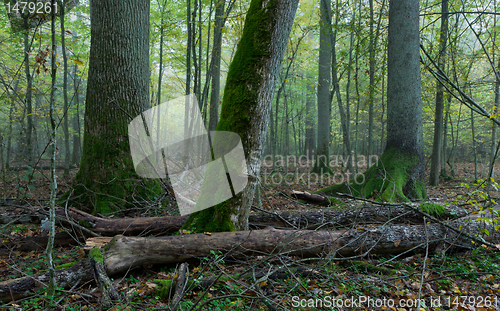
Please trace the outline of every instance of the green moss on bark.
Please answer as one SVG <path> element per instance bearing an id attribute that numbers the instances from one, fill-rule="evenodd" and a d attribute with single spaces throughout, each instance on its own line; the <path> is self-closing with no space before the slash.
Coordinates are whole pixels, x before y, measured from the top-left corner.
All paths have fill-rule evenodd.
<path id="1" fill-rule="evenodd" d="M 100 248 L 99 247 L 95 247 L 90 250 L 90 258 L 97 262 L 103 263 L 103 255 Z"/>
<path id="2" fill-rule="evenodd" d="M 230 66 L 223 97 L 221 111 L 221 116 L 216 131 L 229 131 L 237 133 L 241 139 L 246 159 L 250 157 L 249 150 L 255 150 L 250 136 L 252 131 L 251 123 L 252 116 L 261 114 L 260 110 L 256 111 L 259 98 L 259 91 L 263 86 L 263 82 L 268 80 L 268 73 L 263 71 L 268 70 L 265 65 L 271 56 L 273 24 L 268 21 L 278 20 L 274 15 L 279 13 L 275 8 L 279 2 L 278 0 L 260 0 L 251 2 L 246 18 L 242 36 Z M 236 209 L 241 203 L 241 193 L 228 200 L 215 206 L 192 214 L 186 222 L 183 228 L 195 232 L 217 232 L 234 231 L 238 222 Z M 226 178 L 224 174 L 221 178 Z"/>
<path id="3" fill-rule="evenodd" d="M 438 204 L 430 202 L 425 202 L 421 204 L 420 205 L 420 210 L 430 215 L 437 216 L 443 215 L 446 211 L 445 207 L 442 206 Z"/>
<path id="4" fill-rule="evenodd" d="M 230 208 L 226 202 L 225 202 L 190 215 L 188 219 L 185 223 L 182 228 L 194 233 L 211 232 L 224 232 L 235 231 L 235 227 L 234 224 L 231 220 L 231 212 Z"/>
<path id="5" fill-rule="evenodd" d="M 393 148 L 387 148 L 376 164 L 371 167 L 363 174 L 364 178 L 363 182 L 350 181 L 350 183 L 346 183 L 336 184 L 319 190 L 317 193 L 325 193 L 329 195 L 334 195 L 337 193 L 344 193 L 359 197 L 368 198 L 373 198 L 380 201 L 397 202 L 406 202 L 416 199 L 423 199 L 427 198 L 426 187 L 423 178 L 419 173 L 415 174 L 415 170 L 419 164 L 420 159 L 417 155 L 400 151 L 399 149 Z M 356 180 L 360 180 L 359 176 Z"/>
<path id="6" fill-rule="evenodd" d="M 105 215 L 132 206 L 132 201 L 144 201 L 151 200 L 159 196 L 162 191 L 159 180 L 153 179 L 144 179 L 139 177 L 136 173 L 134 169 L 129 147 L 128 138 L 114 146 L 110 146 L 105 140 L 95 136 L 89 135 L 85 137 L 85 146 L 79 171 L 76 176 L 73 190 L 66 193 L 58 200 L 61 202 L 70 199 L 70 204 L 93 214 L 99 213 Z M 125 123 L 120 125 L 125 126 Z"/>

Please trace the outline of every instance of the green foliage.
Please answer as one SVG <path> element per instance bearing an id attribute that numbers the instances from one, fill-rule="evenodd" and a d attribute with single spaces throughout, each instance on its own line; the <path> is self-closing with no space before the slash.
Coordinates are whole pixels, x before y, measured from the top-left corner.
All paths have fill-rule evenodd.
<path id="1" fill-rule="evenodd" d="M 500 225 L 499 221 L 500 217 L 500 212 L 495 206 L 497 205 L 496 200 L 490 194 L 490 190 L 498 191 L 500 188 L 495 179 L 491 178 L 486 178 L 478 180 L 471 185 L 463 183 L 461 184 L 462 186 L 473 190 L 468 193 L 469 198 L 467 202 L 470 208 L 476 210 L 472 212 L 481 215 L 474 220 L 477 221 L 483 221 L 493 226 L 493 230 L 497 231 L 500 229 Z M 484 228 L 480 229 L 484 235 L 490 235 L 490 231 Z"/>

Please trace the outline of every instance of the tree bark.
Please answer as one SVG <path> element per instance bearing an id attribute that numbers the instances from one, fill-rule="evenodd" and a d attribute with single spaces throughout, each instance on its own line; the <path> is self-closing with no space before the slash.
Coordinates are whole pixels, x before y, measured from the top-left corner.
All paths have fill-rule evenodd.
<path id="1" fill-rule="evenodd" d="M 374 254 L 391 254 L 400 253 L 414 248 L 418 251 L 424 250 L 427 243 L 432 247 L 443 241 L 455 245 L 472 246 L 470 239 L 463 237 L 458 237 L 455 232 L 438 224 L 425 224 L 412 226 L 402 225 L 372 227 L 368 230 L 364 228 L 334 231 L 290 230 L 281 230 L 269 228 L 263 230 L 230 232 L 206 234 L 193 234 L 167 237 L 149 238 L 117 236 L 108 244 L 104 258 L 108 275 L 126 271 L 130 268 L 146 264 L 164 264 L 185 261 L 194 258 L 208 255 L 212 251 L 221 251 L 229 255 L 235 256 L 259 254 L 263 252 L 274 254 L 283 253 L 305 257 L 312 257 L 329 254 L 333 256 L 349 256 L 369 253 Z M 498 242 L 500 237 L 499 231 L 495 231 L 491 224 L 476 220 L 477 216 L 472 216 L 473 222 L 462 219 L 452 222 L 451 225 L 456 228 L 462 227 L 461 232 L 469 234 L 479 234 L 486 241 Z M 481 234 L 482 229 L 489 229 L 490 235 Z"/>
<path id="2" fill-rule="evenodd" d="M 393 0 L 389 7 L 388 65 L 387 116 L 387 141 L 386 148 L 377 164 L 368 169 L 360 178 L 348 183 L 337 184 L 320 190 L 317 192 L 330 193 L 348 193 L 355 196 L 375 198 L 388 201 L 407 201 L 411 199 L 422 199 L 427 197 L 424 179 L 425 170 L 423 148 L 423 137 L 419 43 L 419 3 L 411 0 Z"/>
<path id="3" fill-rule="evenodd" d="M 318 111 L 318 123 L 316 155 L 312 172 L 320 174 L 327 174 L 331 173 L 329 166 L 330 125 L 331 117 L 331 101 L 330 90 L 331 80 L 332 58 L 332 43 L 334 43 L 334 39 L 332 39 L 331 8 L 330 0 L 320 0 L 320 46 L 319 50 L 317 99 Z"/>
<path id="4" fill-rule="evenodd" d="M 221 111 L 221 117 L 216 131 L 228 131 L 236 133 L 240 136 L 246 159 L 247 172 L 250 177 L 245 188 L 239 193 L 233 193 L 233 197 L 229 200 L 193 214 L 186 223 L 186 228 L 195 228 L 199 231 L 225 231 L 242 230 L 248 228 L 248 217 L 251 205 L 253 201 L 255 187 L 260 170 L 263 149 L 265 144 L 270 108 L 275 88 L 276 78 L 278 74 L 298 3 L 298 0 L 273 0 L 269 1 L 253 0 L 248 11 L 242 36 L 229 69 Z M 225 141 L 217 141 L 217 135 L 212 143 L 224 145 Z M 205 187 L 213 187 L 204 183 L 202 189 L 202 194 Z M 219 178 L 227 180 L 225 174 Z M 214 177 L 220 174 L 214 171 Z M 198 223 L 193 227 L 193 221 Z"/>
<path id="5" fill-rule="evenodd" d="M 65 148 L 64 169 L 64 176 L 69 178 L 69 172 L 71 152 L 70 148 L 69 125 L 69 118 L 68 85 L 68 67 L 66 50 L 65 37 L 66 37 L 64 7 L 65 9 L 65 0 L 58 1 L 61 11 L 60 23 L 61 37 L 61 48 L 63 60 L 63 88 L 64 110 L 63 122 L 64 144 Z"/>
<path id="6" fill-rule="evenodd" d="M 32 101 L 32 80 L 31 73 L 29 65 L 30 65 L 29 57 L 30 51 L 29 37 L 28 16 L 23 16 L 25 29 L 24 36 L 24 65 L 26 81 L 27 81 L 25 103 L 25 112 L 27 117 L 26 140 L 26 148 L 25 153 L 27 157 L 27 162 L 29 166 L 33 166 L 33 157 L 32 134 L 33 124 Z"/>
<path id="7" fill-rule="evenodd" d="M 373 118 L 374 112 L 373 105 L 374 107 L 375 85 L 375 64 L 376 66 L 375 57 L 376 48 L 375 44 L 374 23 L 374 15 L 373 0 L 369 0 L 370 21 L 369 32 L 369 93 L 368 104 L 369 108 L 368 115 L 368 145 L 367 156 L 370 157 L 373 153 L 373 146 L 375 145 L 373 141 Z"/>
<path id="8" fill-rule="evenodd" d="M 214 41 L 212 52 L 211 66 L 212 80 L 210 99 L 210 108 L 209 131 L 215 131 L 217 126 L 218 120 L 218 111 L 220 91 L 220 66 L 222 43 L 222 30 L 224 26 L 225 18 L 224 14 L 225 10 L 225 0 L 216 0 L 215 20 Z"/>
<path id="9" fill-rule="evenodd" d="M 91 206 L 93 212 L 104 214 L 129 206 L 134 200 L 147 200 L 157 195 L 161 190 L 160 183 L 156 180 L 141 180 L 134 170 L 128 138 L 128 122 L 150 107 L 148 87 L 149 77 L 149 2 L 137 1 L 106 0 L 104 1 L 91 1 L 91 41 L 86 103 L 85 108 L 85 135 L 80 169 L 74 183 L 75 187 L 74 194 L 70 191 L 64 196 L 73 198 L 84 206 Z"/>
<path id="10" fill-rule="evenodd" d="M 435 113 L 433 149 L 431 159 L 431 164 L 429 180 L 430 185 L 438 185 L 439 183 L 441 158 L 445 156 L 442 154 L 443 134 L 443 124 L 444 104 L 443 85 L 438 81 L 436 81 L 436 99 L 435 104 L 436 108 Z M 444 70 L 445 62 L 445 57 L 448 33 L 448 0 L 442 0 L 441 15 L 440 45 L 440 49 L 438 59 L 438 66 Z"/>
<path id="11" fill-rule="evenodd" d="M 367 205 L 357 208 L 331 209 L 312 209 L 293 211 L 263 212 L 249 213 L 249 227 L 253 229 L 259 229 L 271 226 L 275 228 L 311 229 L 331 227 L 340 228 L 349 227 L 358 224 L 376 223 L 381 224 L 391 221 L 392 224 L 406 223 L 419 224 L 424 222 L 422 215 L 416 212 L 408 212 L 403 206 L 394 206 L 389 208 L 371 205 Z M 176 216 L 141 218 L 111 219 L 96 217 L 78 210 L 69 208 L 66 215 L 65 211 L 57 208 L 56 213 L 60 221 L 67 219 L 84 226 L 93 232 L 105 236 L 113 236 L 118 234 L 130 236 L 140 236 L 159 235 L 178 232 L 189 216 Z M 47 236 L 25 237 L 19 240 L 13 239 L 7 244 L 13 246 L 20 251 L 43 250 L 47 244 Z M 92 235 L 88 232 L 73 228 L 73 232 L 61 232 L 56 234 L 54 243 L 59 246 L 74 244 Z M 297 198 L 319 205 L 330 205 L 330 198 L 315 194 L 294 191 L 293 195 Z M 438 218 L 443 219 L 452 219 L 465 216 L 467 213 L 465 209 L 455 206 L 446 206 L 443 213 Z M 15 223 L 13 214 L 18 215 L 21 211 L 15 210 L 10 213 L 0 214 L 0 223 Z M 26 216 L 22 219 L 26 222 L 33 223 L 45 218 L 44 214 L 32 217 Z"/>
<path id="12" fill-rule="evenodd" d="M 308 85 L 306 90 L 306 94 L 305 129 L 305 148 L 304 152 L 308 160 L 314 159 L 315 147 L 316 143 L 315 142 L 315 124 L 314 119 L 315 107 L 314 92 L 315 94 L 314 85 L 311 81 L 309 81 L 313 79 L 308 79 Z"/>
<path id="13" fill-rule="evenodd" d="M 79 96 L 80 96 L 78 79 L 77 75 L 78 71 L 78 66 L 76 63 L 74 66 L 73 91 L 74 89 L 74 106 L 75 112 L 72 124 L 74 132 L 73 137 L 73 145 L 72 164 L 79 165 L 81 157 L 81 143 L 80 136 L 81 138 L 80 125 L 80 118 L 79 114 L 80 106 L 80 100 Z"/>

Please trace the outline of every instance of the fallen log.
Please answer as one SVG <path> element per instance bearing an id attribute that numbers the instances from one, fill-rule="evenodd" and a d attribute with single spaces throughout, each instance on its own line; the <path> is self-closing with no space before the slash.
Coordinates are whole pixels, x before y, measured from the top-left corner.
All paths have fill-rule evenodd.
<path id="1" fill-rule="evenodd" d="M 252 228 L 262 228 L 270 226 L 276 228 L 315 229 L 326 224 L 337 228 L 346 227 L 362 223 L 377 223 L 382 224 L 395 218 L 394 223 L 412 223 L 417 224 L 423 222 L 423 216 L 417 211 L 409 211 L 406 207 L 364 206 L 355 208 L 331 209 L 311 209 L 269 212 L 252 212 L 249 216 L 249 223 Z M 147 217 L 143 218 L 100 218 L 73 208 L 68 208 L 68 217 L 75 222 L 82 224 L 86 224 L 89 229 L 102 235 L 112 236 L 117 235 L 131 235 L 169 233 L 176 232 L 181 228 L 188 216 Z M 439 217 L 443 219 L 457 218 L 465 216 L 467 212 L 462 208 L 452 205 L 445 207 L 446 211 Z M 58 209 L 57 214 L 64 219 L 66 215 L 63 209 Z"/>
<path id="2" fill-rule="evenodd" d="M 270 226 L 276 228 L 310 229 L 327 228 L 343 228 L 361 224 L 383 224 L 389 221 L 394 224 L 402 223 L 419 224 L 423 222 L 423 216 L 417 211 L 410 211 L 405 207 L 382 206 L 363 206 L 363 207 L 336 209 L 330 208 L 297 210 L 270 212 L 251 212 L 249 218 L 249 225 L 251 229 L 258 229 Z M 57 209 L 56 213 L 60 219 L 67 219 L 85 226 L 90 230 L 105 236 L 124 235 L 148 235 L 153 234 L 157 235 L 176 232 L 181 228 L 188 216 L 177 216 L 134 218 L 100 218 L 73 208 L 68 208 L 67 212 L 63 209 Z M 28 237 L 13 241 L 19 251 L 39 251 L 44 249 L 47 244 L 47 237 Z M 61 246 L 79 243 L 73 237 L 77 236 L 80 240 L 91 235 L 80 230 L 74 230 L 73 233 L 61 232 L 56 235 L 56 245 Z M 447 206 L 444 214 L 439 217 L 445 219 L 460 217 L 467 215 L 465 209 L 455 206 Z"/>
<path id="3" fill-rule="evenodd" d="M 103 257 L 107 275 L 114 275 L 143 265 L 176 263 L 211 255 L 211 251 L 221 251 L 234 257 L 243 256 L 278 254 L 295 255 L 306 257 L 317 257 L 328 256 L 331 261 L 353 255 L 380 254 L 395 254 L 410 250 L 417 252 L 425 250 L 427 244 L 431 249 L 443 243 L 471 248 L 480 246 L 482 240 L 498 244 L 500 240 L 500 231 L 496 231 L 491 223 L 476 218 L 485 216 L 476 214 L 448 223 L 454 230 L 439 224 L 368 226 L 334 231 L 324 230 L 281 230 L 273 228 L 267 228 L 263 230 L 181 235 L 162 237 L 130 237 L 121 235 L 115 236 L 105 248 Z M 48 281 L 48 273 L 9 281 L 0 282 L 0 300 L 6 300 L 25 295 L 36 288 L 37 283 Z M 92 276 L 88 263 L 84 262 L 67 270 L 58 272 L 58 286 L 68 288 L 80 279 L 87 280 Z M 489 230 L 489 235 L 484 235 L 485 230 Z M 460 236 L 456 231 L 460 229 Z"/>
<path id="4" fill-rule="evenodd" d="M 459 246 L 472 247 L 471 239 L 479 239 L 472 236 L 465 238 L 440 224 L 425 224 L 421 225 L 401 225 L 381 226 L 332 231 L 326 230 L 282 230 L 271 228 L 261 230 L 204 234 L 194 234 L 151 238 L 115 236 L 108 245 L 104 257 L 108 274 L 119 273 L 140 265 L 149 264 L 163 264 L 179 262 L 208 255 L 212 251 L 221 251 L 227 255 L 238 256 L 247 256 L 278 253 L 306 257 L 315 257 L 327 255 L 331 257 L 341 257 L 371 253 L 376 254 L 390 254 L 399 253 L 412 249 L 424 249 L 427 242 L 432 249 L 443 242 Z M 451 222 L 451 226 L 455 228 L 461 228 L 461 232 L 471 235 L 478 234 L 482 239 L 496 243 L 500 240 L 500 231 L 495 231 L 490 223 L 477 220 L 477 214 L 473 216 Z M 490 235 L 485 235 L 483 229 L 489 230 Z"/>
<path id="5" fill-rule="evenodd" d="M 33 295 L 35 290 L 40 287 L 48 285 L 49 277 L 49 271 L 33 275 L 11 280 L 0 282 L 0 301 L 14 301 L 21 298 Z M 70 268 L 63 270 L 56 270 L 56 283 L 58 287 L 66 288 L 66 289 L 70 288 L 79 282 L 81 284 L 93 278 L 89 262 L 86 260 L 82 260 Z"/>
<path id="6" fill-rule="evenodd" d="M 59 217 L 64 218 L 69 217 L 69 219 L 82 225 L 93 231 L 102 235 L 114 235 L 118 234 L 129 235 L 142 235 L 157 234 L 172 233 L 178 231 L 187 219 L 188 216 L 175 216 L 155 217 L 133 218 L 105 218 L 97 217 L 74 208 L 67 208 L 67 215 L 65 209 L 57 209 L 56 213 Z"/>

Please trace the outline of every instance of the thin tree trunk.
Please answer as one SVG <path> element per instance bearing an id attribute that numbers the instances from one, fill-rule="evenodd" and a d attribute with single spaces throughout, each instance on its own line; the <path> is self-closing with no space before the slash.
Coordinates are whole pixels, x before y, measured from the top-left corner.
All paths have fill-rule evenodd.
<path id="1" fill-rule="evenodd" d="M 431 159 L 431 164 L 429 180 L 430 185 L 438 185 L 439 183 L 441 157 L 444 156 L 441 154 L 443 138 L 443 116 L 444 106 L 443 87 L 439 81 L 436 81 L 436 91 L 435 110 L 434 133 L 433 149 Z M 448 31 L 448 0 L 442 0 L 441 13 L 440 45 L 440 49 L 438 59 L 438 66 L 444 70 Z"/>
<path id="2" fill-rule="evenodd" d="M 306 91 L 306 112 L 305 121 L 305 148 L 304 152 L 306 155 L 308 160 L 314 159 L 315 141 L 314 131 L 315 123 L 314 121 L 315 105 L 314 95 L 315 91 L 314 84 L 308 79 Z"/>
<path id="3" fill-rule="evenodd" d="M 225 16 L 224 17 L 225 5 L 225 0 L 216 0 L 215 19 L 214 42 L 212 53 L 211 68 L 212 76 L 212 83 L 210 99 L 210 112 L 209 131 L 215 131 L 218 121 L 218 111 L 220 91 L 220 63 L 221 59 L 222 37 L 222 30 L 224 26 Z"/>
<path id="4" fill-rule="evenodd" d="M 25 102 L 26 106 L 27 125 L 26 132 L 26 153 L 29 166 L 34 166 L 33 160 L 32 141 L 33 116 L 32 109 L 32 79 L 29 66 L 29 55 L 30 51 L 29 36 L 28 19 L 27 15 L 24 19 L 25 32 L 24 33 L 24 58 L 25 76 L 27 81 L 26 96 Z"/>
<path id="5" fill-rule="evenodd" d="M 375 38 L 374 31 L 374 13 L 373 0 L 369 0 L 370 21 L 369 22 L 369 71 L 369 97 L 368 102 L 369 106 L 368 117 L 369 118 L 368 125 L 368 145 L 367 156 L 370 157 L 373 152 L 373 117 L 374 111 L 373 107 L 374 103 L 375 83 L 375 51 L 376 47 L 374 42 Z"/>
<path id="6" fill-rule="evenodd" d="M 9 111 L 9 125 L 7 137 L 7 142 L 6 161 L 5 168 L 8 170 L 10 167 L 11 152 L 12 146 L 12 126 L 14 122 L 14 113 L 15 97 L 14 94 L 11 98 L 11 103 Z M 13 89 L 15 94 L 18 90 L 19 79 L 15 79 Z"/>
<path id="7" fill-rule="evenodd" d="M 202 2 L 203 1 L 199 0 L 198 15 L 198 43 L 199 41 L 198 48 L 198 74 L 197 72 L 198 78 L 198 82 L 197 93 L 196 91 L 200 111 L 202 111 L 202 105 L 203 103 L 201 99 L 201 87 L 202 75 L 201 77 L 202 69 Z"/>
<path id="8" fill-rule="evenodd" d="M 65 6 L 65 0 L 60 1 L 61 14 L 60 18 L 61 38 L 61 46 L 63 61 L 63 71 L 64 69 L 63 78 L 63 87 L 64 109 L 63 131 L 64 133 L 65 157 L 64 166 L 64 176 L 67 177 L 69 176 L 69 170 L 71 153 L 70 148 L 69 125 L 68 115 L 69 113 L 68 90 L 67 91 L 68 83 L 68 69 L 66 49 L 65 40 L 66 33 L 65 28 L 65 14 L 64 10 Z"/>
<path id="9" fill-rule="evenodd" d="M 198 93 L 199 75 L 198 77 L 198 61 L 196 47 L 197 49 L 197 31 L 196 26 L 197 22 L 196 19 L 198 8 L 198 0 L 194 0 L 194 6 L 192 12 L 191 23 L 192 21 L 191 29 L 191 33 L 192 37 L 191 42 L 192 52 L 192 56 L 191 58 L 193 62 L 194 77 L 193 82 L 193 92 L 197 97 L 198 101 L 199 100 Z M 199 101 L 198 104 L 200 104 Z"/>
<path id="10" fill-rule="evenodd" d="M 475 183 L 478 179 L 477 160 L 477 149 L 475 137 L 475 131 L 474 116 L 474 112 L 475 111 L 471 110 L 471 121 L 472 141 L 473 150 L 474 166 L 474 177 Z"/>
<path id="11" fill-rule="evenodd" d="M 187 40 L 186 61 L 186 82 L 185 95 L 189 95 L 190 94 L 191 70 L 191 44 L 192 32 L 191 11 L 191 0 L 187 0 L 186 11 L 187 9 Z M 187 129 L 187 125 L 185 122 L 185 129 Z M 188 112 L 185 114 L 188 115 Z"/>
<path id="12" fill-rule="evenodd" d="M 51 23 L 52 58 L 51 59 L 51 80 L 50 103 L 51 142 L 52 147 L 50 176 L 51 192 L 50 196 L 49 221 L 50 226 L 48 244 L 46 250 L 46 254 L 49 273 L 49 283 L 47 289 L 47 295 L 51 301 L 54 297 L 56 286 L 56 276 L 55 265 L 53 259 L 53 255 L 55 231 L 55 209 L 57 185 L 55 166 L 57 148 L 56 147 L 56 132 L 57 128 L 56 125 L 55 108 L 56 70 L 56 58 L 55 15 L 54 10 L 52 10 Z M 51 7 L 54 8 L 55 0 L 51 0 Z M 65 68 L 65 73 L 67 73 L 67 68 Z M 62 9 L 65 7 L 61 5 Z"/>
<path id="13" fill-rule="evenodd" d="M 346 101 L 345 112 L 340 101 L 338 102 L 339 106 L 339 110 L 343 127 L 344 149 L 344 158 L 347 163 L 347 169 L 350 175 L 354 174 L 352 163 L 352 158 L 350 132 L 350 85 L 352 70 L 352 53 L 354 45 L 354 31 L 352 31 L 350 35 L 350 39 L 349 58 L 347 72 L 346 95 Z M 337 88 L 337 98 L 339 98 L 339 88 Z M 355 19 L 355 12 L 353 15 L 353 22 Z M 336 80 L 336 76 L 332 79 Z M 333 66 L 337 66 L 334 63 Z"/>
<path id="14" fill-rule="evenodd" d="M 74 65 L 73 84 L 74 95 L 73 95 L 75 103 L 74 104 L 75 111 L 73 119 L 73 128 L 74 132 L 73 137 L 73 147 L 72 164 L 79 165 L 81 157 L 81 141 L 80 118 L 80 96 L 79 87 L 78 70 L 78 66 L 77 64 Z"/>
<path id="15" fill-rule="evenodd" d="M 159 69 L 158 80 L 157 101 L 157 105 L 161 105 L 161 91 L 162 87 L 163 67 L 163 52 L 164 30 L 164 26 L 163 28 L 164 20 L 164 11 L 166 7 L 166 1 L 164 1 L 162 6 L 161 9 L 161 15 L 160 36 L 160 41 L 159 62 Z"/>
<path id="16" fill-rule="evenodd" d="M 213 0 L 211 0 L 208 18 L 207 42 L 206 51 L 206 69 L 205 81 L 201 98 L 202 105 L 203 119 L 205 126 L 210 123 L 207 119 L 207 112 L 208 108 L 207 107 L 208 101 L 209 87 L 211 86 L 212 72 L 212 64 L 211 59 L 209 62 L 210 48 L 210 44 L 212 23 L 211 18 L 212 20 L 213 4 Z"/>
<path id="17" fill-rule="evenodd" d="M 382 74 L 382 100 L 381 105 L 382 109 L 381 116 L 381 133 L 380 146 L 380 150 L 384 150 L 384 136 L 385 124 L 384 120 L 385 106 L 384 97 L 385 99 L 385 74 L 386 73 Z M 371 156 L 369 153 L 368 157 L 371 158 Z"/>
<path id="18" fill-rule="evenodd" d="M 448 121 L 450 117 L 450 113 L 452 98 L 449 94 L 447 100 L 448 102 L 444 119 L 443 126 L 443 142 L 442 146 L 441 163 L 441 171 L 440 175 L 447 177 L 446 162 L 448 158 L 447 152 L 448 146 Z M 453 131 L 450 132 L 453 133 Z"/>

